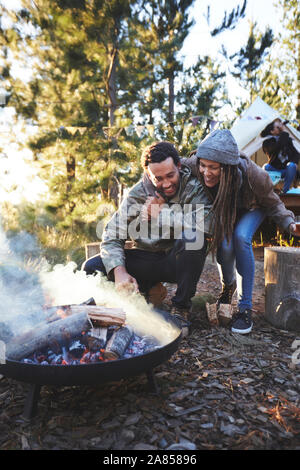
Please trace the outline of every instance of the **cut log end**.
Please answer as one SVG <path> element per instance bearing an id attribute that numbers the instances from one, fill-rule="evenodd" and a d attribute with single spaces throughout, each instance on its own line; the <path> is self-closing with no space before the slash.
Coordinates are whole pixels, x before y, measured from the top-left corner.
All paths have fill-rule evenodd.
<path id="1" fill-rule="evenodd" d="M 105 350 L 103 354 L 105 359 L 110 359 L 113 357 L 114 359 L 122 357 L 124 352 L 128 346 L 133 336 L 133 330 L 130 326 L 126 326 L 118 329 L 114 332 L 112 336 L 107 343 Z"/>
<path id="2" fill-rule="evenodd" d="M 265 292 L 265 318 L 273 325 L 278 328 L 300 332 L 300 288 L 299 284 L 300 274 L 300 248 L 296 247 L 266 247 L 264 253 Z"/>
<path id="3" fill-rule="evenodd" d="M 210 304 L 206 303 L 207 316 L 209 321 L 212 326 L 218 326 L 219 324 L 218 316 L 217 311 L 217 304 Z"/>
<path id="4" fill-rule="evenodd" d="M 229 304 L 220 304 L 219 307 L 218 312 L 218 316 L 220 324 L 220 325 L 224 326 L 228 326 L 232 320 L 233 310 L 232 306 Z"/>

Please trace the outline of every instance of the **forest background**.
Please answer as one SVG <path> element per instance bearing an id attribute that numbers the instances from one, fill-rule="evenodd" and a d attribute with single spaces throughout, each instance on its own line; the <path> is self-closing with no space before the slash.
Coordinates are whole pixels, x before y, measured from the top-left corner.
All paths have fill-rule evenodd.
<path id="1" fill-rule="evenodd" d="M 228 128 L 258 95 L 297 127 L 300 120 L 300 78 L 299 13 L 297 0 L 276 0 L 270 15 L 276 13 L 281 27 L 274 32 L 269 25 L 263 29 L 252 18 L 247 23 L 247 37 L 244 44 L 237 44 L 233 52 L 221 42 L 217 58 L 207 53 L 195 54 L 191 43 L 192 60 L 186 61 L 184 55 L 195 20 L 193 13 L 200 2 L 205 12 L 208 51 L 210 41 L 232 33 L 247 15 L 250 0 L 239 0 L 231 9 L 222 11 L 223 17 L 218 24 L 213 21 L 213 10 L 219 2 L 196 0 L 19 0 L 14 8 L 12 2 L 0 0 L 0 105 L 3 110 L 0 136 L 1 198 L 2 225 L 8 237 L 16 239 L 24 233 L 32 235 L 36 243 L 26 249 L 34 251 L 36 245 L 51 265 L 73 261 L 79 266 L 85 257 L 84 247 L 87 242 L 99 241 L 99 221 L 105 222 L 118 206 L 123 195 L 141 176 L 140 158 L 143 148 L 155 140 L 168 140 L 174 143 L 182 156 L 187 156 L 204 136 L 214 128 Z M 29 168 L 31 197 L 21 196 L 22 184 L 15 178 L 18 173 L 24 178 Z M 231 94 L 229 88 L 230 79 L 243 93 Z M 11 152 L 20 155 L 13 165 Z"/>

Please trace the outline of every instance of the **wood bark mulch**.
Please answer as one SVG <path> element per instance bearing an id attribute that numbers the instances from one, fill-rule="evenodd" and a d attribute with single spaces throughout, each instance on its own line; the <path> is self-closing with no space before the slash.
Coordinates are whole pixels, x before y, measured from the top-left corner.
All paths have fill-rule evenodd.
<path id="1" fill-rule="evenodd" d="M 155 369 L 155 375 L 160 391 L 159 395 L 149 391 L 146 376 L 142 375 L 117 382 L 108 383 L 102 386 L 63 387 L 43 386 L 36 416 L 29 422 L 21 418 L 28 385 L 3 377 L 0 381 L 0 450 L 89 450 L 171 450 L 175 449 L 192 450 L 300 449 L 300 357 L 293 345 L 300 337 L 299 333 L 277 329 L 264 320 L 264 290 L 263 259 L 257 256 L 254 294 L 254 328 L 250 335 L 244 336 L 232 334 L 227 328 L 209 326 L 204 308 L 205 300 L 215 300 L 220 287 L 217 268 L 209 259 L 198 285 L 197 294 L 193 300 L 192 325 L 190 335 L 182 340 L 176 353 L 165 363 Z M 168 295 L 164 307 L 168 309 L 175 286 L 168 285 Z"/>

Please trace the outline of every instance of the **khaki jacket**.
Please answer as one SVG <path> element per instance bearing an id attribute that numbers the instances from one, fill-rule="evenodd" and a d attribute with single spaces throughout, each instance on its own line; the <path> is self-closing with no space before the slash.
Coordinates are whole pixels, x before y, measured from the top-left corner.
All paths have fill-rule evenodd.
<path id="1" fill-rule="evenodd" d="M 192 176 L 191 169 L 183 164 L 180 170 L 180 186 L 176 195 L 165 204 L 156 222 L 151 224 L 142 220 L 142 207 L 148 197 L 154 195 L 156 189 L 145 173 L 142 179 L 132 187 L 117 211 L 112 217 L 106 226 L 103 233 L 100 254 L 108 275 L 116 266 L 125 266 L 125 259 L 124 246 L 126 240 L 132 240 L 134 248 L 153 252 L 170 250 L 174 244 L 175 240 L 182 234 L 182 209 L 186 207 L 188 219 L 196 221 L 199 228 L 199 220 L 203 232 L 207 232 L 210 224 L 210 211 L 212 203 L 198 179 Z"/>
<path id="2" fill-rule="evenodd" d="M 272 181 L 267 171 L 266 171 L 253 162 L 250 158 L 241 153 L 239 166 L 241 177 L 241 188 L 239 194 L 239 207 L 250 210 L 259 207 L 265 211 L 266 215 L 272 218 L 278 226 L 285 230 L 288 230 L 290 224 L 295 222 L 295 216 L 292 211 L 286 209 L 285 205 L 274 191 Z M 183 159 L 182 162 L 191 168 L 192 174 L 198 178 L 200 174 L 199 171 L 198 159 L 194 154 L 192 157 Z"/>

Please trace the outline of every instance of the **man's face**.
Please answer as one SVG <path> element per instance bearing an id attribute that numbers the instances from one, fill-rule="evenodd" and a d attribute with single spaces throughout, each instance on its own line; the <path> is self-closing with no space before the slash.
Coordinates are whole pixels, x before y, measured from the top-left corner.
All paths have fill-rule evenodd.
<path id="1" fill-rule="evenodd" d="M 283 125 L 281 121 L 282 120 L 277 119 L 276 121 L 275 119 L 273 126 L 273 130 L 271 132 L 272 135 L 277 136 L 281 133 L 283 129 Z"/>
<path id="2" fill-rule="evenodd" d="M 154 186 L 168 198 L 172 198 L 177 192 L 179 188 L 180 182 L 180 175 L 179 171 L 180 167 L 180 163 L 176 166 L 172 157 L 168 157 L 167 159 L 159 163 L 149 163 L 147 170 L 148 174 Z"/>

